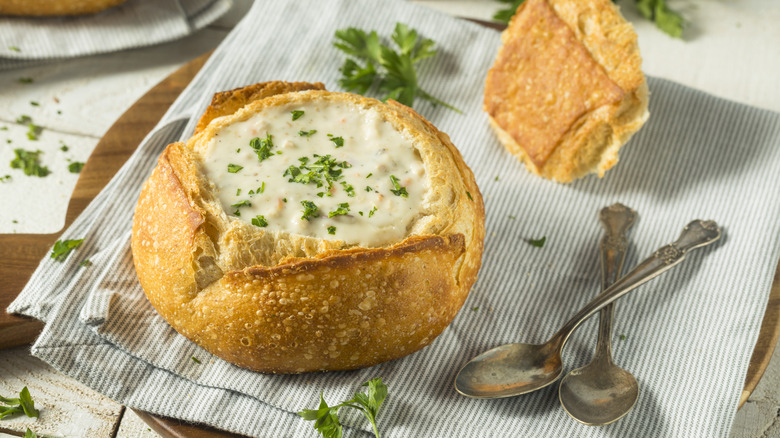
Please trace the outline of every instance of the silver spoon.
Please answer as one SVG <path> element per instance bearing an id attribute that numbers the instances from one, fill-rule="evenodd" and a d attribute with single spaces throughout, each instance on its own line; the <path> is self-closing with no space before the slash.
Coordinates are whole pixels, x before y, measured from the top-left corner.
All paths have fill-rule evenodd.
<path id="1" fill-rule="evenodd" d="M 721 234 L 715 222 L 696 220 L 687 225 L 677 241 L 659 249 L 625 276 L 595 298 L 575 315 L 549 340 L 543 344 L 507 344 L 488 351 L 474 358 L 463 367 L 455 378 L 455 389 L 463 395 L 475 398 L 497 398 L 514 396 L 534 391 L 549 385 L 558 379 L 562 371 L 561 351 L 568 337 L 579 324 L 594 313 L 642 284 L 659 275 L 682 261 L 688 251 L 711 243 L 717 240 Z"/>
<path id="2" fill-rule="evenodd" d="M 615 365 L 611 356 L 612 321 L 615 303 L 611 303 L 601 310 L 598 338 L 596 352 L 591 363 L 583 367 L 570 371 L 562 380 L 559 387 L 559 399 L 564 409 L 572 418 L 586 425 L 604 425 L 614 422 L 626 415 L 635 405 L 638 398 L 639 388 L 635 377 L 629 372 Z M 601 210 L 599 217 L 606 233 L 601 242 L 602 290 L 607 289 L 620 276 L 627 246 L 626 232 L 634 222 L 636 217 L 635 211 L 618 203 Z"/>

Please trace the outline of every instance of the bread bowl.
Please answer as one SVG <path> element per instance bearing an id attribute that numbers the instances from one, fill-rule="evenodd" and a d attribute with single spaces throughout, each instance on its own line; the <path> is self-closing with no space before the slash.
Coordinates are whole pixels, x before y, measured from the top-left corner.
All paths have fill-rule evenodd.
<path id="1" fill-rule="evenodd" d="M 617 163 L 619 150 L 648 118 L 648 89 L 641 67 L 641 60 L 636 33 L 610 0 L 528 0 L 520 6 L 502 35 L 502 45 L 485 81 L 484 107 L 500 142 L 532 172 L 545 178 L 564 183 L 591 173 L 601 176 Z"/>
<path id="2" fill-rule="evenodd" d="M 84 15 L 97 13 L 125 2 L 127 0 L 0 0 L 0 15 L 31 16 L 40 16 L 38 17 L 53 16 Z"/>
<path id="3" fill-rule="evenodd" d="M 212 353 L 239 366 L 267 373 L 297 373 L 361 368 L 405 356 L 431 343 L 454 318 L 467 296 L 480 267 L 484 235 L 484 205 L 473 175 L 448 137 L 408 107 L 392 101 L 385 103 L 353 94 L 326 92 L 321 84 L 269 82 L 217 94 L 188 142 L 168 145 L 142 189 L 133 219 L 132 250 L 137 276 L 151 304 L 175 330 Z M 304 201 L 318 204 L 319 217 Z"/>

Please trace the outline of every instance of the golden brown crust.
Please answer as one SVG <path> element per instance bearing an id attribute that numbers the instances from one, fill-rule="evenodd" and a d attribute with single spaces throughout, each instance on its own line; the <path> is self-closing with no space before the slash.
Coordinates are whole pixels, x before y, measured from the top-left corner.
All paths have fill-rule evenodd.
<path id="1" fill-rule="evenodd" d="M 636 35 L 609 0 L 529 0 L 520 7 L 502 36 L 503 44 L 486 79 L 484 107 L 500 140 L 510 152 L 526 163 L 529 170 L 544 177 L 566 183 L 591 172 L 603 173 L 617 162 L 617 151 L 647 119 L 647 91 L 636 39 Z"/>
<path id="2" fill-rule="evenodd" d="M 324 84 L 320 83 L 314 83 L 296 82 L 292 83 L 279 81 L 273 81 L 271 82 L 259 83 L 240 88 L 235 89 L 214 94 L 211 103 L 199 120 L 195 130 L 196 134 L 202 131 L 212 120 L 216 118 L 233 114 L 241 108 L 251 102 L 275 95 L 291 92 L 309 90 L 325 90 Z"/>
<path id="3" fill-rule="evenodd" d="M 321 91 L 285 93 L 251 102 L 233 114 L 207 125 L 186 144 L 175 143 L 168 146 L 142 191 L 134 218 L 132 244 L 136 272 L 151 303 L 176 330 L 216 355 L 238 365 L 263 372 L 289 373 L 360 368 L 407 355 L 429 344 L 449 324 L 465 300 L 479 270 L 484 236 L 484 206 L 473 176 L 448 138 L 406 106 L 395 103 L 387 104 L 357 96 Z M 378 109 L 389 122 L 414 139 L 433 184 L 438 189 L 429 201 L 430 217 L 420 221 L 408 238 L 387 247 L 373 248 L 348 247 L 342 242 L 271 233 L 226 216 L 215 200 L 198 165 L 197 146 L 225 125 L 250 116 L 264 107 L 302 99 L 345 100 Z"/>
<path id="4" fill-rule="evenodd" d="M 82 15 L 93 14 L 118 5 L 125 2 L 127 0 L 0 0 L 0 15 L 33 16 L 51 16 Z"/>

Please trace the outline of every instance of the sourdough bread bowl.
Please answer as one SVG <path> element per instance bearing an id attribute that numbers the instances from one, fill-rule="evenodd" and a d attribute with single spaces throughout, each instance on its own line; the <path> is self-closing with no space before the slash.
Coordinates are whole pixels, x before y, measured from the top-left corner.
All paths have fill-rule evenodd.
<path id="1" fill-rule="evenodd" d="M 484 108 L 500 142 L 533 173 L 558 182 L 567 183 L 591 173 L 601 176 L 618 162 L 618 151 L 648 119 L 648 90 L 645 77 L 641 70 L 641 60 L 636 33 L 611 0 L 528 0 L 520 6 L 502 35 L 502 45 L 486 79 L 484 97 Z"/>
<path id="2" fill-rule="evenodd" d="M 431 343 L 456 316 L 478 275 L 484 239 L 484 205 L 473 175 L 448 137 L 411 109 L 392 101 L 386 103 L 352 94 L 327 92 L 321 84 L 269 82 L 217 94 L 187 142 L 168 145 L 142 190 L 133 220 L 132 249 L 137 274 L 149 301 L 175 330 L 212 353 L 239 366 L 268 373 L 294 373 L 361 368 L 405 356 Z"/>

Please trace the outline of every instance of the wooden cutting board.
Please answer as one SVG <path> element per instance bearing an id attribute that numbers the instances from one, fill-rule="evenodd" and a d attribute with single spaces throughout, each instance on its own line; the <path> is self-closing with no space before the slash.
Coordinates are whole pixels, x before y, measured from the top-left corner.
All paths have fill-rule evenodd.
<path id="1" fill-rule="evenodd" d="M 46 256 L 56 240 L 102 189 L 125 162 L 150 130 L 154 127 L 170 106 L 208 59 L 211 53 L 206 53 L 182 67 L 150 90 L 119 118 L 99 142 L 83 169 L 73 193 L 67 211 L 65 227 L 61 231 L 51 234 L 0 234 L 0 321 L 0 349 L 31 343 L 43 327 L 40 321 L 7 314 L 4 310 L 23 288 L 42 258 Z M 773 283 L 758 339 L 751 358 L 739 407 L 743 405 L 757 385 L 768 365 L 780 335 L 780 268 L 779 264 Z M 157 417 L 140 411 L 135 411 L 149 426 L 162 436 L 168 438 L 227 438 L 240 436 L 201 425 L 183 423 L 179 420 Z"/>

